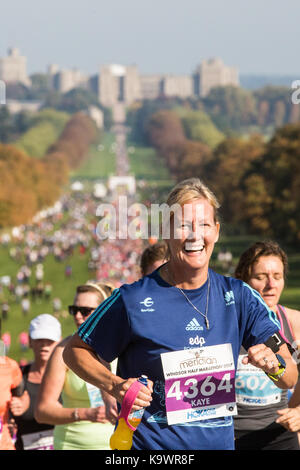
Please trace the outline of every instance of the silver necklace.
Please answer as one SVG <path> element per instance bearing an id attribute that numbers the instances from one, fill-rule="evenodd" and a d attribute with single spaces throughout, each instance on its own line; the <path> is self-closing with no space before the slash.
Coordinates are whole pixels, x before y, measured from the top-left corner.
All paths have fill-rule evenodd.
<path id="1" fill-rule="evenodd" d="M 205 318 L 205 323 L 208 330 L 210 326 L 208 318 L 208 306 L 209 300 L 210 286 L 210 282 L 209 271 L 208 274 L 208 283 L 206 301 L 206 305 L 205 314 L 202 313 L 192 302 L 181 288 L 175 285 L 176 284 L 174 280 L 169 271 L 168 266 L 166 266 L 167 273 L 175 288 L 177 288 L 186 299 L 191 306 L 200 314 Z"/>

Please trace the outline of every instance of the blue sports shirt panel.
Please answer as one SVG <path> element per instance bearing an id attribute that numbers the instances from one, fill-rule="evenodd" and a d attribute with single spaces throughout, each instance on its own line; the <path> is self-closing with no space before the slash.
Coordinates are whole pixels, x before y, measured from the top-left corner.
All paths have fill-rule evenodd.
<path id="1" fill-rule="evenodd" d="M 101 357 L 108 362 L 112 362 L 116 357 L 120 357 L 122 353 L 126 348 L 131 337 L 131 330 L 129 320 L 122 296 L 119 289 L 115 289 L 110 297 L 101 303 L 93 313 L 79 328 L 78 333 L 82 340 L 92 347 L 97 353 Z M 102 340 L 102 334 L 104 334 L 104 338 Z"/>

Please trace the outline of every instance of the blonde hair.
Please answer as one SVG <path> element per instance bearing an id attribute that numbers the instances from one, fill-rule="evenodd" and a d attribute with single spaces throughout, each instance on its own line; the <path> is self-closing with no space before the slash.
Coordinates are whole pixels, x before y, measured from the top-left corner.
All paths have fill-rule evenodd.
<path id="1" fill-rule="evenodd" d="M 214 219 L 216 223 L 219 219 L 218 214 L 218 210 L 220 205 L 216 197 L 210 189 L 198 178 L 189 178 L 177 184 L 170 193 L 167 200 L 167 205 L 170 207 L 177 204 L 183 206 L 186 202 L 197 199 L 202 198 L 206 199 L 212 206 L 214 210 Z"/>
<path id="2" fill-rule="evenodd" d="M 85 284 L 81 285 L 76 288 L 76 295 L 83 293 L 89 292 L 97 294 L 98 299 L 99 303 L 100 303 L 110 296 L 115 288 L 110 282 L 106 283 L 90 281 L 87 281 Z"/>

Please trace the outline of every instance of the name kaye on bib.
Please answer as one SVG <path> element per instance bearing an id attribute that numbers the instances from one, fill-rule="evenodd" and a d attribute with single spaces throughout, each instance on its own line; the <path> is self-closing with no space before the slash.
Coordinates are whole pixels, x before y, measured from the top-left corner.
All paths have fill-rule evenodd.
<path id="1" fill-rule="evenodd" d="M 188 349 L 161 354 L 161 357 L 165 380 L 165 387 L 166 407 L 168 424 L 174 424 L 219 417 L 230 416 L 236 414 L 235 394 L 235 370 L 231 344 L 221 344 L 223 345 L 209 346 L 200 348 Z"/>

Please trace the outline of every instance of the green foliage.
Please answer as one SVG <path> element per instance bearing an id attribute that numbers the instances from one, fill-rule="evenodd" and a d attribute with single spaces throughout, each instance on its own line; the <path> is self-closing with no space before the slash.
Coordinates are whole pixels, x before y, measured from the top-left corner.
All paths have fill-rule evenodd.
<path id="1" fill-rule="evenodd" d="M 256 103 L 252 93 L 249 91 L 233 86 L 228 86 L 226 87 L 221 87 L 213 88 L 208 95 L 208 96 L 203 99 L 205 109 L 209 114 L 214 123 L 221 131 L 225 133 L 232 129 L 239 131 L 241 130 L 243 126 L 247 126 L 256 122 Z"/>
<path id="2" fill-rule="evenodd" d="M 181 100 L 177 100 L 173 98 L 161 98 L 154 100 L 145 100 L 140 103 L 132 105 L 127 112 L 127 124 L 131 129 L 131 133 L 129 139 L 141 145 L 149 145 L 150 143 L 148 132 L 149 121 L 152 115 L 161 110 L 170 110 L 179 105 Z"/>
<path id="3" fill-rule="evenodd" d="M 49 108 L 43 108 L 42 110 L 32 116 L 32 121 L 33 125 L 38 124 L 42 122 L 50 122 L 54 127 L 57 132 L 61 132 L 64 127 L 70 118 L 70 116 L 68 113 Z"/>
<path id="4" fill-rule="evenodd" d="M 214 148 L 225 138 L 224 134 L 219 131 L 210 118 L 204 111 L 196 110 L 191 110 L 180 107 L 175 109 L 181 119 L 187 139 L 195 141 L 199 141 L 207 144 L 210 148 Z"/>
<path id="5" fill-rule="evenodd" d="M 49 135 L 45 136 L 41 130 L 50 134 L 50 122 L 45 121 L 38 124 L 32 129 L 39 137 L 44 136 L 44 147 L 40 159 L 33 158 L 14 146 L 0 144 L 0 174 L 6 184 L 0 187 L 0 226 L 13 226 L 29 222 L 38 211 L 54 204 L 66 183 L 70 168 L 76 168 L 84 161 L 89 147 L 96 137 L 96 130 L 93 121 L 83 113 L 76 113 L 68 121 L 58 139 L 49 149 L 44 156 L 45 142 Z M 33 135 L 29 132 L 28 145 L 34 145 Z M 53 125 L 52 131 L 56 130 Z"/>
<path id="6" fill-rule="evenodd" d="M 300 246 L 300 136 L 300 124 L 289 124 L 277 130 L 271 140 L 267 143 L 260 135 L 252 135 L 248 139 L 234 138 L 223 139 L 220 144 L 212 150 L 206 145 L 201 142 L 189 139 L 185 137 L 178 121 L 179 117 L 174 111 L 161 110 L 150 117 L 147 128 L 150 142 L 164 161 L 172 177 L 180 180 L 196 175 L 200 176 L 215 192 L 221 203 L 224 220 L 230 227 L 231 232 L 241 233 L 245 232 L 256 233 L 266 236 L 274 237 L 283 242 Z M 195 113 L 181 112 L 185 116 Z"/>
<path id="7" fill-rule="evenodd" d="M 45 97 L 49 90 L 49 74 L 36 73 L 30 76 L 31 82 L 31 92 L 35 99 L 41 99 Z"/>
<path id="8" fill-rule="evenodd" d="M 0 106 L 0 141 L 4 143 L 6 143 L 10 141 L 13 137 L 13 124 L 11 116 L 7 107 L 5 106 Z"/>
<path id="9" fill-rule="evenodd" d="M 265 205 L 265 209 L 260 218 L 268 221 L 268 229 L 271 235 L 285 241 L 300 246 L 300 215 L 299 211 L 300 197 L 300 123 L 298 124 L 290 124 L 278 129 L 271 140 L 266 145 L 262 158 L 255 163 L 246 183 L 253 174 L 260 174 L 260 181 L 249 186 L 248 191 L 247 204 L 248 210 L 252 210 L 258 204 L 254 194 L 257 193 L 259 185 L 264 194 L 263 199 L 268 201 L 268 206 Z M 254 219 L 252 222 L 252 228 L 256 230 L 258 222 Z"/>
<path id="10" fill-rule="evenodd" d="M 71 114 L 73 114 L 82 111 L 86 111 L 90 106 L 94 106 L 98 108 L 103 112 L 104 124 L 104 128 L 108 131 L 113 123 L 112 118 L 112 109 L 105 107 L 100 104 L 97 96 L 94 92 L 80 88 L 75 88 L 63 94 L 55 91 L 49 91 L 44 103 L 44 107 L 53 109 Z"/>
<path id="11" fill-rule="evenodd" d="M 31 117 L 31 128 L 21 136 L 21 137 L 15 144 L 16 147 L 24 151 L 29 155 L 37 158 L 41 158 L 44 156 L 51 144 L 57 140 L 67 122 L 70 118 L 68 114 L 51 109 L 44 109 Z"/>
<path id="12" fill-rule="evenodd" d="M 71 114 L 75 113 L 79 111 L 87 109 L 91 105 L 99 105 L 98 100 L 96 95 L 89 91 L 79 88 L 75 88 L 62 95 L 61 95 L 59 104 L 56 107 L 56 109 L 62 110 L 67 112 Z M 46 103 L 47 106 L 47 100 Z"/>
<path id="13" fill-rule="evenodd" d="M 87 115 L 81 112 L 73 114 L 72 118 L 67 123 L 57 141 L 48 149 L 47 156 L 48 158 L 52 154 L 60 153 L 65 155 L 65 159 L 71 169 L 79 167 L 87 156 L 87 152 L 90 144 L 95 141 L 97 132 L 95 124 Z"/>
<path id="14" fill-rule="evenodd" d="M 43 122 L 38 124 L 25 133 L 15 144 L 17 148 L 19 148 L 26 152 L 29 155 L 36 158 L 42 158 L 51 144 L 57 139 L 58 135 L 54 127 L 51 123 Z"/>

